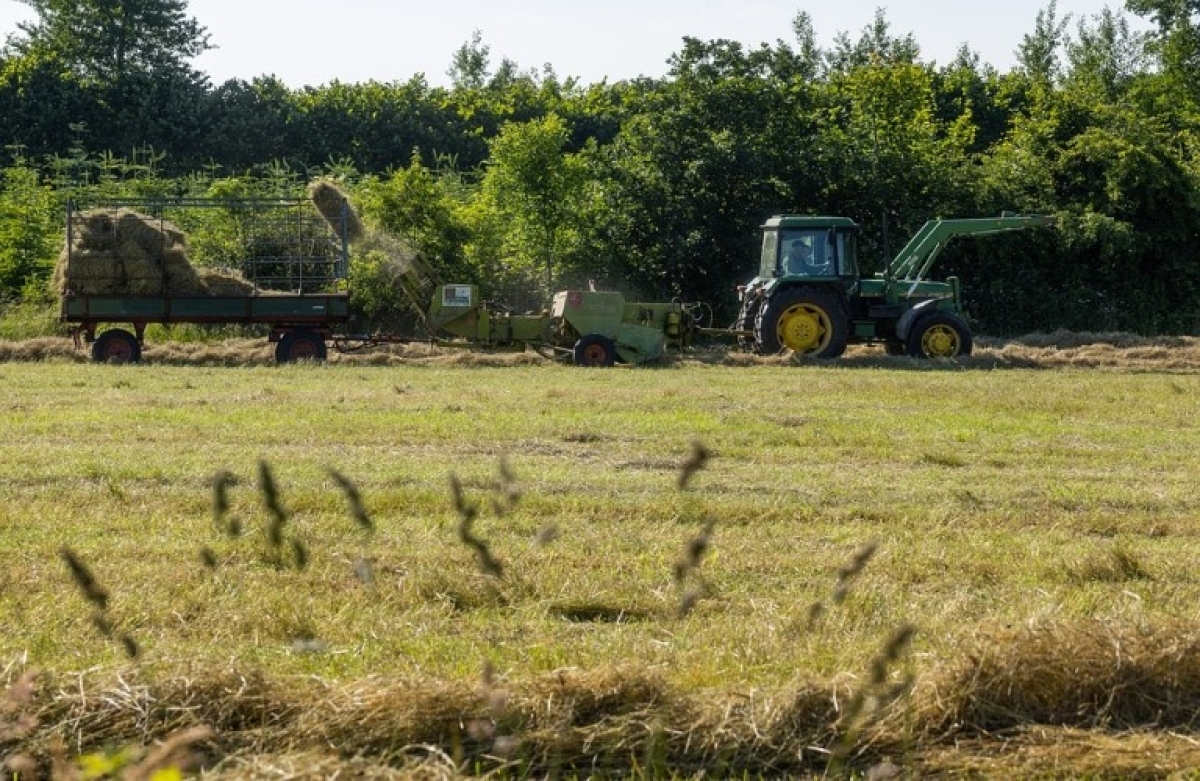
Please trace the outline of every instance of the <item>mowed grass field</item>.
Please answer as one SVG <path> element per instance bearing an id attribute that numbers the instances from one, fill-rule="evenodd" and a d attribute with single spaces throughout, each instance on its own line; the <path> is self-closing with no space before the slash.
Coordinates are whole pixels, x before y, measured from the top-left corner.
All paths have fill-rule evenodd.
<path id="1" fill-rule="evenodd" d="M 103 366 L 64 359 L 0 363 L 0 622 L 0 752 L 14 768 L 70 776 L 72 761 L 115 774 L 189 763 L 216 777 L 287 777 L 692 775 L 799 776 L 853 773 L 1162 777 L 1200 768 L 1200 484 L 1200 371 L 1176 359 L 1191 346 L 1144 348 L 1134 360 L 1114 348 L 1088 368 L 1053 359 L 1053 346 L 1019 359 L 997 347 L 962 365 L 925 364 L 899 359 L 800 364 L 777 360 L 676 361 L 660 367 L 583 370 L 520 357 L 507 360 L 336 360 L 322 366 L 211 365 L 149 354 L 141 366 Z"/>

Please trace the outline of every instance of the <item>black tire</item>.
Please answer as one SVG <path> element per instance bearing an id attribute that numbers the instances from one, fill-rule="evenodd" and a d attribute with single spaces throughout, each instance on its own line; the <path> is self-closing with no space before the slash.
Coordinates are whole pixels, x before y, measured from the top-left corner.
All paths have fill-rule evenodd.
<path id="1" fill-rule="evenodd" d="M 589 367 L 612 367 L 616 361 L 616 351 L 614 343 L 606 337 L 598 334 L 588 334 L 579 339 L 573 347 L 573 363 L 578 366 Z"/>
<path id="2" fill-rule="evenodd" d="M 756 291 L 753 295 L 748 294 L 741 305 L 737 320 L 734 327 L 740 331 L 747 331 L 752 333 L 745 335 L 739 335 L 736 340 L 743 349 L 751 350 L 756 347 L 757 341 L 753 333 L 755 329 L 759 311 L 763 300 L 761 294 Z"/>
<path id="3" fill-rule="evenodd" d="M 761 307 L 756 323 L 756 335 L 759 351 L 767 355 L 787 351 L 820 358 L 834 358 L 840 356 L 847 346 L 849 324 L 841 301 L 833 291 L 817 287 L 791 287 L 771 295 Z"/>
<path id="4" fill-rule="evenodd" d="M 91 354 L 94 361 L 102 363 L 123 364 L 140 362 L 142 352 L 140 343 L 134 335 L 125 329 L 112 329 L 100 334 L 92 344 Z"/>
<path id="5" fill-rule="evenodd" d="M 324 338 L 318 333 L 307 330 L 295 330 L 285 333 L 277 344 L 275 355 L 277 363 L 281 364 L 307 360 L 322 362 L 327 358 L 327 350 Z"/>
<path id="6" fill-rule="evenodd" d="M 909 331 L 907 342 L 907 351 L 910 356 L 923 359 L 938 358 L 956 358 L 970 355 L 973 349 L 973 338 L 969 327 L 963 319 L 949 312 L 934 312 L 920 318 Z"/>

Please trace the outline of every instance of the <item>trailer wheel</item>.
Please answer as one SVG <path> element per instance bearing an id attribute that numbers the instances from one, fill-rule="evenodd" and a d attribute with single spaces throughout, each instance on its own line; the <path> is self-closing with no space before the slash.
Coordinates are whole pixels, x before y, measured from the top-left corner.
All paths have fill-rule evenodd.
<path id="1" fill-rule="evenodd" d="M 767 355 L 789 350 L 797 354 L 823 358 L 834 358 L 840 356 L 847 346 L 849 325 L 840 301 L 832 291 L 815 287 L 791 287 L 773 294 L 762 304 L 756 324 L 756 335 L 759 351 Z"/>
<path id="2" fill-rule="evenodd" d="M 141 358 L 141 346 L 134 334 L 124 329 L 111 329 L 99 335 L 92 344 L 91 354 L 94 361 L 104 363 L 122 364 L 139 362 Z"/>
<path id="3" fill-rule="evenodd" d="M 283 335 L 276 347 L 275 357 L 278 364 L 291 363 L 303 360 L 311 360 L 315 362 L 323 362 L 328 355 L 324 338 L 318 333 L 307 330 L 293 330 Z"/>
<path id="4" fill-rule="evenodd" d="M 610 367 L 614 365 L 616 360 L 616 351 L 614 343 L 607 337 L 597 334 L 588 334 L 579 339 L 574 346 L 573 355 L 574 365 L 586 367 Z"/>
<path id="5" fill-rule="evenodd" d="M 960 317 L 948 312 L 934 312 L 920 319 L 911 329 L 907 342 L 907 351 L 910 356 L 918 358 L 952 358 L 971 355 L 973 347 L 973 339 L 968 325 Z"/>

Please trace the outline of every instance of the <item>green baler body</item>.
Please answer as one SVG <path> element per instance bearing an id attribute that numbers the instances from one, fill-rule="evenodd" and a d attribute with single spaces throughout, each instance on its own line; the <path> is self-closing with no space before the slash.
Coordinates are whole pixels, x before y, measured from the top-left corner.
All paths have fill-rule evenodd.
<path id="1" fill-rule="evenodd" d="M 511 314 L 480 300 L 476 285 L 443 285 L 435 294 L 430 308 L 429 322 L 435 329 L 474 344 L 522 349 L 527 345 L 569 350 L 585 335 L 599 335 L 612 341 L 620 358 L 629 363 L 640 363 L 660 358 L 669 346 L 684 348 L 691 342 L 683 306 L 676 303 L 629 303 L 620 292 L 583 290 L 561 291 L 555 295 L 549 310 L 534 314 Z"/>

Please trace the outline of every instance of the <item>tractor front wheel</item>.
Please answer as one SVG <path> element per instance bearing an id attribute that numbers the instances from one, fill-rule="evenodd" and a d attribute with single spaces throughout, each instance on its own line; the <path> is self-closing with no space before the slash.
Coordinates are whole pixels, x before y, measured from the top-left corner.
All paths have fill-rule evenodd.
<path id="1" fill-rule="evenodd" d="M 909 333 L 907 343 L 907 351 L 910 356 L 918 358 L 953 358 L 970 355 L 973 348 L 973 338 L 968 325 L 960 317 L 948 312 L 935 312 L 923 317 L 915 323 Z"/>
<path id="2" fill-rule="evenodd" d="M 573 363 L 578 366 L 589 367 L 610 367 L 615 364 L 617 355 L 615 346 L 612 340 L 602 335 L 596 334 L 587 334 L 578 340 L 574 346 L 573 353 Z"/>
<path id="3" fill-rule="evenodd" d="M 286 332 L 277 344 L 275 353 L 276 361 L 281 364 L 307 360 L 318 362 L 324 361 L 327 356 L 327 348 L 323 337 L 318 333 L 307 330 L 294 330 Z"/>
<path id="4" fill-rule="evenodd" d="M 820 358 L 834 358 L 840 356 L 847 346 L 849 324 L 838 296 L 830 290 L 814 287 L 787 288 L 770 296 L 761 306 L 756 323 L 756 337 L 759 351 L 767 355 L 785 351 Z"/>
<path id="5" fill-rule="evenodd" d="M 92 345 L 91 354 L 94 361 L 102 363 L 124 364 L 129 363 L 138 363 L 141 358 L 141 346 L 134 334 L 124 329 L 113 329 L 104 332 L 96 338 Z"/>

